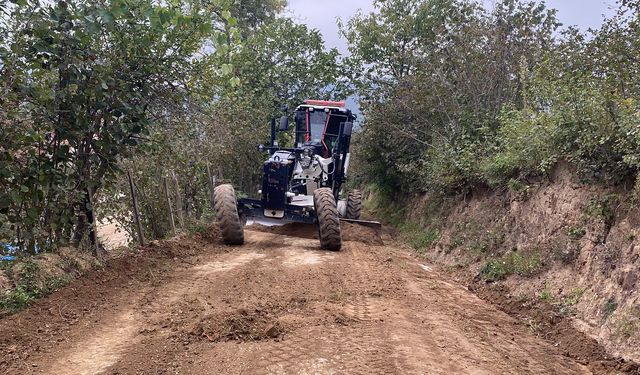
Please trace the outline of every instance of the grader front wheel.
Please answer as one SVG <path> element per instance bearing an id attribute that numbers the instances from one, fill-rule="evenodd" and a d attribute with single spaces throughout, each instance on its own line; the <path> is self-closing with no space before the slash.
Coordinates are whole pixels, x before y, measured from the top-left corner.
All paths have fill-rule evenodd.
<path id="1" fill-rule="evenodd" d="M 234 189 L 232 185 L 228 184 L 224 184 L 215 188 L 214 193 L 214 197 L 216 217 L 222 236 L 224 243 L 228 245 L 242 245 L 244 241 L 243 224 L 239 215 L 237 207 L 237 203 Z"/>
<path id="2" fill-rule="evenodd" d="M 341 249 L 341 233 L 339 216 L 332 190 L 328 188 L 321 188 L 314 191 L 314 205 L 318 220 L 318 228 L 321 248 L 325 250 L 331 250 L 336 251 Z"/>

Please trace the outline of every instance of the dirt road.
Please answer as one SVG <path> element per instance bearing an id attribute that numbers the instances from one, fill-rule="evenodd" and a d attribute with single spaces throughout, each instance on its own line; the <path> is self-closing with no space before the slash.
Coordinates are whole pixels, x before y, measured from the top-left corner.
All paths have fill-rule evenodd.
<path id="1" fill-rule="evenodd" d="M 86 276 L 21 313 L 0 320 L 0 373 L 21 374 L 41 373 L 50 374 L 352 374 L 567 374 L 591 373 L 588 368 L 566 357 L 553 345 L 532 335 L 530 330 L 460 286 L 450 282 L 403 250 L 379 244 L 374 233 L 359 233 L 360 242 L 346 241 L 341 252 L 318 251 L 317 240 L 247 230 L 245 247 L 230 248 L 200 239 L 179 239 L 153 246 L 138 256 L 117 261 L 109 267 Z"/>

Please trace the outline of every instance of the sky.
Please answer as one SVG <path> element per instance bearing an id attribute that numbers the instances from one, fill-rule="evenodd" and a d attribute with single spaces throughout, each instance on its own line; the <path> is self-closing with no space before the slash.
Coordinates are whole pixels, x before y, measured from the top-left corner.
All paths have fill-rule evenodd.
<path id="1" fill-rule="evenodd" d="M 325 43 L 328 48 L 336 47 L 343 54 L 347 53 L 347 42 L 339 38 L 336 18 L 341 17 L 344 21 L 355 14 L 360 8 L 365 14 L 373 10 L 372 0 L 289 0 L 288 12 L 297 21 L 319 30 L 325 38 Z M 575 25 L 585 31 L 589 28 L 597 28 L 602 24 L 603 14 L 611 15 L 615 4 L 615 0 L 546 0 L 548 7 L 558 9 L 558 19 L 566 26 Z M 491 8 L 494 0 L 483 0 L 486 7 Z"/>

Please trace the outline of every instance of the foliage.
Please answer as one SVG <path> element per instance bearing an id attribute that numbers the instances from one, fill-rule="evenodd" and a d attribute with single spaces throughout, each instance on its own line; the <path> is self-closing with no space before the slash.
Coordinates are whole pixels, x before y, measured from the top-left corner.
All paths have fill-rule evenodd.
<path id="1" fill-rule="evenodd" d="M 532 176 L 544 176 L 560 159 L 572 163 L 584 179 L 617 183 L 637 174 L 640 163 L 640 93 L 638 84 L 640 45 L 637 31 L 640 20 L 640 8 L 635 1 L 619 1 L 617 15 L 605 20 L 601 29 L 584 34 L 571 27 L 560 30 L 554 12 L 542 3 L 514 0 L 498 0 L 491 12 L 484 11 L 479 1 L 470 0 L 389 0 L 375 2 L 376 12 L 358 15 L 342 25 L 342 31 L 351 45 L 352 77 L 362 94 L 361 100 L 366 120 L 356 140 L 355 164 L 363 167 L 362 178 L 386 190 L 460 192 L 481 185 L 519 187 L 513 183 Z"/>
<path id="2" fill-rule="evenodd" d="M 91 234 L 95 225 L 94 205 L 100 191 L 117 181 L 121 161 L 148 147 L 148 140 L 153 128 L 181 110 L 191 94 L 200 85 L 199 78 L 219 74 L 217 65 L 211 65 L 210 56 L 201 52 L 206 41 L 218 52 L 228 51 L 229 37 L 235 31 L 227 27 L 233 18 L 216 3 L 202 3 L 198 1 L 158 3 L 151 0 L 110 0 L 86 2 L 78 0 L 43 2 L 33 0 L 17 2 L 3 17 L 1 34 L 6 34 L 0 53 L 1 68 L 0 105 L 3 109 L 0 119 L 0 212 L 7 217 L 19 248 L 33 252 L 70 240 L 78 243 Z"/>
<path id="3" fill-rule="evenodd" d="M 585 236 L 586 234 L 586 228 L 583 224 L 578 226 L 570 227 L 567 233 L 570 239 L 575 241 L 579 240 Z"/>
<path id="4" fill-rule="evenodd" d="M 0 297 L 0 315 L 14 313 L 23 309 L 36 299 L 43 297 L 68 284 L 71 278 L 67 275 L 48 278 L 44 284 L 41 284 L 38 279 L 40 271 L 38 264 L 29 259 L 19 264 L 20 268 L 16 278 L 16 287 L 12 289 L 6 294 Z"/>
<path id="5" fill-rule="evenodd" d="M 16 242 L 22 251 L 36 252 L 72 241 L 95 246 L 93 233 L 98 222 L 113 221 L 134 238 L 127 170 L 132 173 L 145 238 L 162 238 L 172 233 L 169 217 L 168 197 L 179 230 L 197 226 L 212 219 L 209 176 L 235 183 L 240 193 L 256 194 L 262 157 L 254 147 L 268 139 L 269 118 L 281 115 L 280 108 L 283 103 L 293 107 L 309 97 L 332 99 L 346 93 L 337 50 L 326 50 L 319 32 L 280 16 L 286 1 L 227 0 L 174 2 L 108 0 L 92 1 L 75 0 L 52 2 L 30 0 L 16 3 L 0 15 L 0 108 L 0 235 L 3 241 Z M 163 187 L 166 178 L 168 198 Z"/>

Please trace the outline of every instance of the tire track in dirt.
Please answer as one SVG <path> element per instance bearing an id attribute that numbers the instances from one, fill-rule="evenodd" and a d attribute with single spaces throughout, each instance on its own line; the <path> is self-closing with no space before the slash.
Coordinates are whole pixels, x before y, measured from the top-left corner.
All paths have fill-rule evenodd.
<path id="1" fill-rule="evenodd" d="M 57 354 L 58 359 L 49 367 L 44 369 L 45 373 L 64 375 L 98 374 L 119 361 L 121 356 L 128 348 L 137 345 L 141 340 L 140 334 L 154 332 L 163 327 L 164 323 L 163 313 L 167 306 L 172 306 L 183 298 L 204 287 L 208 287 L 210 276 L 216 273 L 230 271 L 254 260 L 264 258 L 264 254 L 250 253 L 227 254 L 219 260 L 214 260 L 194 266 L 181 272 L 181 274 L 162 288 L 141 297 L 134 298 L 136 307 L 128 309 L 120 313 L 111 321 L 107 322 L 99 329 L 83 340 L 78 341 L 68 351 Z"/>

